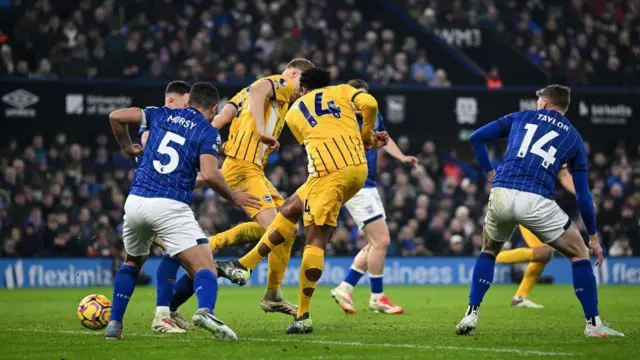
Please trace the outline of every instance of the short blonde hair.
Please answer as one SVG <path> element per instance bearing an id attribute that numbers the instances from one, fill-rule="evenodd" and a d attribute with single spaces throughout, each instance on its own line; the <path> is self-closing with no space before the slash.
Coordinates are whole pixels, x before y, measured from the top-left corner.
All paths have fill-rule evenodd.
<path id="1" fill-rule="evenodd" d="M 302 58 L 296 58 L 291 61 L 287 64 L 286 68 L 293 68 L 301 70 L 301 71 L 305 71 L 314 66 L 314 64 L 310 61 L 306 59 Z"/>

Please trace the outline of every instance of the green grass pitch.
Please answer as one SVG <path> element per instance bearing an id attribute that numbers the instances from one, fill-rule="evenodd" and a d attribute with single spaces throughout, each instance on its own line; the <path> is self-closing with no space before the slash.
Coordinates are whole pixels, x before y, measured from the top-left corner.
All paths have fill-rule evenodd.
<path id="1" fill-rule="evenodd" d="M 584 327 L 580 306 L 570 286 L 538 286 L 531 298 L 545 305 L 543 310 L 513 309 L 509 306 L 515 286 L 493 286 L 481 308 L 478 332 L 470 337 L 455 336 L 454 327 L 466 308 L 467 288 L 462 286 L 436 287 L 387 287 L 386 292 L 394 301 L 407 307 L 404 315 L 391 316 L 371 313 L 366 310 L 368 295 L 366 286 L 360 286 L 353 298 L 360 311 L 359 315 L 345 316 L 329 296 L 329 288 L 321 287 L 316 290 L 311 314 L 314 322 L 314 333 L 309 335 L 285 335 L 284 331 L 290 323 L 290 318 L 280 314 L 263 314 L 259 308 L 259 301 L 263 290 L 258 288 L 221 288 L 215 313 L 236 331 L 240 339 L 237 343 L 221 343 L 200 329 L 181 335 L 155 335 L 150 328 L 155 302 L 155 288 L 141 287 L 136 290 L 125 318 L 125 339 L 121 341 L 106 341 L 101 337 L 102 331 L 92 331 L 82 328 L 74 312 L 81 297 L 91 293 L 101 293 L 111 298 L 113 289 L 44 289 L 0 290 L 0 359 L 132 359 L 136 360 L 157 359 L 301 359 L 494 359 L 640 359 L 640 305 L 640 288 L 607 286 L 600 289 L 600 306 L 603 319 L 616 329 L 626 333 L 626 338 L 608 339 L 586 339 L 582 334 Z M 195 310 L 195 300 L 190 300 L 181 312 L 189 315 Z M 297 300 L 296 288 L 285 288 L 284 293 L 291 300 Z"/>

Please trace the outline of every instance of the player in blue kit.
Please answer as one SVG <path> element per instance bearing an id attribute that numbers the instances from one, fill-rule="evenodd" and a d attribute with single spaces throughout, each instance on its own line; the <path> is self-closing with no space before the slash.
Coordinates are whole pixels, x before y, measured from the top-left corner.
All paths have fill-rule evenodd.
<path id="1" fill-rule="evenodd" d="M 604 325 L 599 316 L 597 286 L 590 260 L 590 254 L 597 257 L 597 267 L 602 263 L 603 257 L 596 231 L 595 210 L 589 188 L 586 150 L 581 136 L 565 116 L 570 100 L 570 88 L 558 85 L 551 85 L 535 93 L 538 97 L 536 111 L 523 111 L 510 114 L 490 123 L 475 131 L 470 138 L 474 153 L 492 185 L 483 234 L 484 246 L 474 266 L 470 288 L 469 305 L 464 317 L 456 327 L 457 335 L 471 334 L 476 328 L 478 320 L 478 309 L 493 280 L 495 263 L 495 258 L 518 224 L 527 228 L 541 240 L 556 249 L 572 262 L 573 281 L 575 292 L 582 306 L 586 321 L 585 336 L 592 337 L 625 336 L 623 334 Z M 566 162 L 572 172 L 578 206 L 584 223 L 590 237 L 588 249 L 577 229 L 572 225 L 569 217 L 553 200 L 556 176 Z M 504 159 L 496 171 L 492 167 L 485 143 L 508 136 L 508 144 Z"/>
<path id="2" fill-rule="evenodd" d="M 211 84 L 197 83 L 191 88 L 188 108 L 178 109 L 148 107 L 143 110 L 139 108 L 118 109 L 110 114 L 110 123 L 117 141 L 126 154 L 133 157 L 141 156 L 130 192 L 124 207 L 125 211 L 123 237 L 127 258 L 115 276 L 112 313 L 105 335 L 105 339 L 122 339 L 124 313 L 135 288 L 135 280 L 149 253 L 152 238 L 156 235 L 162 238 L 169 254 L 178 259 L 192 276 L 199 307 L 192 319 L 196 325 L 209 331 L 217 338 L 223 340 L 237 340 L 235 333 L 227 326 L 213 315 L 217 294 L 217 278 L 208 240 L 199 226 L 190 207 L 193 197 L 193 189 L 196 183 L 206 183 L 222 196 L 238 206 L 258 206 L 258 199 L 241 191 L 231 191 L 218 169 L 217 155 L 221 144 L 218 131 L 209 124 L 215 114 L 219 97 L 217 90 Z M 144 154 L 141 145 L 132 143 L 128 130 L 128 124 L 137 124 L 150 130 Z"/>
<path id="3" fill-rule="evenodd" d="M 364 233 L 368 241 L 367 245 L 359 251 L 344 281 L 337 287 L 331 290 L 331 295 L 346 314 L 357 314 L 352 298 L 354 287 L 363 275 L 368 271 L 371 289 L 371 294 L 369 302 L 369 309 L 376 312 L 391 314 L 403 314 L 405 309 L 393 303 L 383 293 L 383 282 L 385 257 L 390 241 L 389 231 L 385 221 L 386 217 L 384 207 L 377 189 L 377 164 L 378 150 L 370 150 L 365 153 L 368 166 L 368 177 L 362 189 L 345 204 L 350 214 L 358 226 Z M 386 152 L 401 162 L 416 167 L 418 161 L 416 157 L 404 155 L 393 140 L 389 137 L 389 142 L 384 148 Z M 355 79 L 348 82 L 348 84 L 361 91 L 367 92 L 369 88 L 366 81 Z M 386 131 L 382 117 L 379 112 L 374 131 L 379 132 Z"/>

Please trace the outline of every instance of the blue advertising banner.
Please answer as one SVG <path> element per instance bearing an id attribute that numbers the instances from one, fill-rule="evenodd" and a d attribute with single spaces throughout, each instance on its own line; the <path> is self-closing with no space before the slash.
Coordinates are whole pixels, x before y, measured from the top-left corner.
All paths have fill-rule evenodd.
<path id="1" fill-rule="evenodd" d="M 0 287 L 15 288 L 72 287 L 113 286 L 113 258 L 30 258 L 28 259 L 0 259 Z"/>
<path id="2" fill-rule="evenodd" d="M 55 259 L 0 259 L 0 288 L 82 287 L 99 286 L 113 286 L 113 258 L 57 258 Z M 462 285 L 469 284 L 475 259 L 466 257 L 459 258 L 387 258 L 385 273 L 385 283 L 389 285 Z M 600 285 L 613 284 L 640 285 L 640 258 L 607 258 L 600 268 L 594 268 L 597 279 Z M 323 276 L 318 284 L 323 285 L 337 285 L 343 280 L 352 262 L 352 258 L 326 258 Z M 552 276 L 555 284 L 572 284 L 571 264 L 565 258 L 556 258 L 547 265 L 543 274 Z M 292 258 L 282 285 L 298 285 L 300 258 Z M 253 273 L 247 286 L 265 286 L 267 277 L 267 264 L 265 260 Z M 494 276 L 494 284 L 502 284 L 511 283 L 512 265 L 497 265 Z M 160 260 L 152 257 L 144 266 L 143 271 L 152 277 L 155 286 L 155 275 Z M 220 285 L 232 285 L 226 280 L 221 278 Z M 361 278 L 361 283 L 368 283 L 368 277 Z"/>

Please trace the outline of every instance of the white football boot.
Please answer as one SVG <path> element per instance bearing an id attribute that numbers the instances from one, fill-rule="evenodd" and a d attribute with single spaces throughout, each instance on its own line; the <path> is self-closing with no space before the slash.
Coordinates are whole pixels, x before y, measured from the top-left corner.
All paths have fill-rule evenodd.
<path id="1" fill-rule="evenodd" d="M 236 341 L 238 340 L 237 336 L 233 330 L 226 325 L 220 320 L 206 310 L 200 309 L 193 315 L 192 320 L 195 325 L 210 332 L 218 339 L 224 341 Z"/>
<path id="2" fill-rule="evenodd" d="M 472 334 L 475 330 L 477 326 L 478 320 L 478 314 L 477 310 L 471 310 L 456 326 L 456 333 L 459 335 L 467 335 Z"/>
<path id="3" fill-rule="evenodd" d="M 514 296 L 512 300 L 511 305 L 513 307 L 519 308 L 540 309 L 544 308 L 544 306 L 536 303 L 525 297 L 518 296 Z"/>

